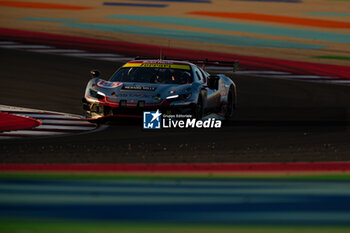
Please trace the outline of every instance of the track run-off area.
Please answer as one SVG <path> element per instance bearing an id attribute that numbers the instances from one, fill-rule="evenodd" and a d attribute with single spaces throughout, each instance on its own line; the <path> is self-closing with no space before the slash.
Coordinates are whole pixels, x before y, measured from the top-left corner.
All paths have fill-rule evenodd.
<path id="1" fill-rule="evenodd" d="M 49 231 L 62 232 L 165 232 L 234 232 L 348 232 L 350 226 L 348 221 L 350 213 L 349 198 L 349 162 L 329 163 L 297 163 L 199 164 L 57 164 L 50 165 L 38 164 L 0 164 L 0 222 L 5 232 L 45 232 Z"/>

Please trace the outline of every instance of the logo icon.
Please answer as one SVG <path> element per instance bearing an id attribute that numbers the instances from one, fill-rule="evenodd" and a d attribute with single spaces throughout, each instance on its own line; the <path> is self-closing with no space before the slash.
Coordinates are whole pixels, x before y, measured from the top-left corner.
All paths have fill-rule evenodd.
<path id="1" fill-rule="evenodd" d="M 104 81 L 100 81 L 95 84 L 98 86 L 98 87 L 110 89 L 118 87 L 123 85 L 123 83 L 119 82 L 114 82 Z"/>
<path id="2" fill-rule="evenodd" d="M 160 129 L 161 127 L 161 114 L 158 109 L 156 112 L 143 112 L 143 128 L 146 129 Z"/>

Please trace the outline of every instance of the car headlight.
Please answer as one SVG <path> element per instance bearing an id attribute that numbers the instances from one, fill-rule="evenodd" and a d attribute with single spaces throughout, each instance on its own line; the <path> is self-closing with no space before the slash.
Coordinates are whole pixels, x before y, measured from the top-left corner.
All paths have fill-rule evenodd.
<path id="1" fill-rule="evenodd" d="M 165 98 L 168 100 L 175 99 L 179 98 L 179 95 L 172 95 Z"/>
<path id="2" fill-rule="evenodd" d="M 174 101 L 185 100 L 191 97 L 191 93 L 187 93 L 185 94 L 175 95 L 171 95 L 165 98 L 169 101 Z"/>

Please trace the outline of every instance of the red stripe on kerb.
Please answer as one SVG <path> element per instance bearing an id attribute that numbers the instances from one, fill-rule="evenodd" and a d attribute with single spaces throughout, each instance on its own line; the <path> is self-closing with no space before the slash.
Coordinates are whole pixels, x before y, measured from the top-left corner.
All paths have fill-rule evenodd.
<path id="1" fill-rule="evenodd" d="M 296 17 L 285 16 L 273 15 L 264 14 L 248 13 L 226 12 L 214 12 L 199 11 L 195 12 L 189 12 L 188 14 L 207 16 L 226 18 L 246 20 L 250 20 L 268 22 L 278 23 L 285 24 L 299 25 L 315 27 L 330 28 L 350 28 L 350 23 L 341 21 L 335 21 L 319 19 L 306 18 Z"/>
<path id="2" fill-rule="evenodd" d="M 62 171 L 79 172 L 271 172 L 306 171 L 350 171 L 350 162 L 317 162 L 315 163 L 236 163 L 214 164 L 0 164 L 0 171 L 45 171 L 58 172 Z"/>
<path id="3" fill-rule="evenodd" d="M 36 119 L 25 116 L 12 114 L 4 112 L 0 112 L 0 132 L 7 131 L 18 130 L 27 129 L 31 129 L 37 127 L 41 125 L 41 121 L 40 121 Z"/>
<path id="4" fill-rule="evenodd" d="M 45 9 L 73 10 L 79 10 L 92 9 L 92 7 L 80 6 L 70 5 L 60 4 L 48 3 L 34 2 L 14 1 L 0 1 L 0 6 L 14 7 L 25 8 Z"/>
<path id="5" fill-rule="evenodd" d="M 48 112 L 34 111 L 5 111 L 8 113 L 20 115 L 27 114 L 38 114 L 53 115 L 63 115 L 61 114 Z"/>

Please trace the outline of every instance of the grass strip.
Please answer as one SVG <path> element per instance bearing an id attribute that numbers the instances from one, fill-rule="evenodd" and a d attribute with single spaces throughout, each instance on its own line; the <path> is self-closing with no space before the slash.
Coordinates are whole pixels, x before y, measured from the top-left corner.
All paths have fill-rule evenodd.
<path id="1" fill-rule="evenodd" d="M 186 232 L 203 233 L 216 232 L 227 233 L 225 232 L 248 233 L 276 233 L 280 232 L 289 233 L 302 233 L 307 232 L 314 233 L 342 233 L 349 232 L 350 228 L 349 226 L 313 226 L 309 225 L 305 226 L 277 225 L 256 225 L 252 226 L 244 225 L 231 225 L 185 224 L 166 224 L 162 223 L 122 222 L 89 222 L 69 221 L 49 220 L 27 219 L 0 219 L 0 225 L 3 232 L 39 233 L 44 232 L 56 233 L 67 232 L 71 232 L 78 233 L 82 232 L 87 233 L 96 233 L 94 232 L 105 233 L 115 232 L 122 233 L 160 233 L 165 232 L 169 233 Z"/>

